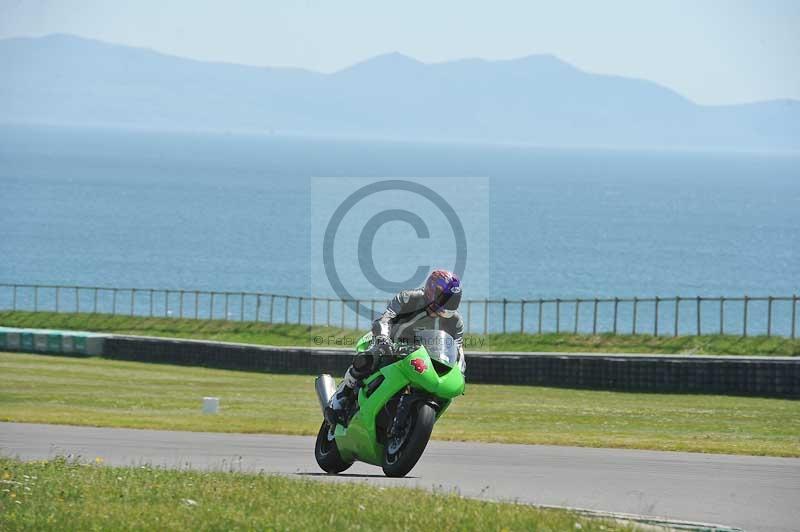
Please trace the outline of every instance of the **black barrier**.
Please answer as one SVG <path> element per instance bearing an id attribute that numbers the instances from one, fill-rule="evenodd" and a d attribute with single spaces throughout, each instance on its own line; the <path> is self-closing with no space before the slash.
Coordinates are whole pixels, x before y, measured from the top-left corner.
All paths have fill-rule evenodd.
<path id="1" fill-rule="evenodd" d="M 800 397 L 800 359 L 690 356 L 620 356 L 596 354 L 568 354 L 467 353 L 467 383 L 530 385 L 605 390 L 788 397 Z M 329 373 L 340 377 L 351 362 L 353 350 L 260 346 L 200 341 L 114 336 L 105 340 L 103 357 L 112 359 L 209 367 L 225 369 L 273 373 L 310 374 Z"/>

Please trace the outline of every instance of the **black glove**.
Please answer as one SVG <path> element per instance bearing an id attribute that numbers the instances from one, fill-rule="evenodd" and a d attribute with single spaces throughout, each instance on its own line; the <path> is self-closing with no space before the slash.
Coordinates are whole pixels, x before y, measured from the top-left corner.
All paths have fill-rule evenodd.
<path id="1" fill-rule="evenodd" d="M 371 349 L 376 356 L 390 356 L 393 352 L 393 346 L 391 341 L 389 337 L 383 335 L 379 335 L 374 337 L 373 344 Z"/>

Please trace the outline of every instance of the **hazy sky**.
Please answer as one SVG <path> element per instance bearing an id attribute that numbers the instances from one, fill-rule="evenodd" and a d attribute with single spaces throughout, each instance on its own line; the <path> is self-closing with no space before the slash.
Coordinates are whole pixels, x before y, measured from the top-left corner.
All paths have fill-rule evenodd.
<path id="1" fill-rule="evenodd" d="M 500 60 L 536 53 L 552 53 L 583 70 L 649 79 L 667 85 L 699 103 L 722 104 L 777 98 L 800 98 L 800 1 L 644 1 L 471 1 L 465 0 L 430 2 L 407 0 L 403 2 L 353 1 L 268 1 L 138 0 L 134 1 L 0 0 L 0 37 L 67 33 L 149 48 L 180 56 L 255 65 L 294 66 L 329 72 L 381 53 L 399 51 L 428 63 L 472 56 Z"/>

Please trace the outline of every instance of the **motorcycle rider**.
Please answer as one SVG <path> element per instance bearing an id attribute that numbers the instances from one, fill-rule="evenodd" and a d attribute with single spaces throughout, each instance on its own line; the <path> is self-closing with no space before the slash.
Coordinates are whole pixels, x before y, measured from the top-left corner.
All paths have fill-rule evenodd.
<path id="1" fill-rule="evenodd" d="M 385 310 L 372 324 L 373 339 L 370 348 L 365 351 L 357 353 L 326 410 L 326 418 L 332 425 L 346 412 L 350 401 L 354 399 L 354 391 L 362 380 L 374 372 L 381 357 L 392 353 L 393 342 L 414 343 L 414 330 L 427 329 L 442 330 L 450 335 L 456 341 L 461 372 L 466 371 L 462 345 L 464 325 L 461 315 L 457 310 L 462 296 L 460 279 L 453 273 L 446 270 L 436 269 L 429 275 L 423 288 L 404 290 L 395 295 Z"/>

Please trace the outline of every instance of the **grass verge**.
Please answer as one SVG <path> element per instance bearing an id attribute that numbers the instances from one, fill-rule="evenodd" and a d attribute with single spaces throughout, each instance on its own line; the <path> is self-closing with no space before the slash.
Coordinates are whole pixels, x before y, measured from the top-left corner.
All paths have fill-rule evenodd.
<path id="1" fill-rule="evenodd" d="M 9 421 L 178 430 L 315 435 L 321 419 L 311 376 L 281 375 L 117 361 L 96 358 L 82 359 L 0 352 L 0 421 Z M 800 457 L 800 400 L 701 395 L 651 394 L 513 386 L 467 384 L 466 394 L 456 400 L 434 429 L 434 438 L 448 440 L 625 448 Z M 214 416 L 201 414 L 202 396 L 221 397 L 221 414 Z"/>
<path id="2" fill-rule="evenodd" d="M 0 326 L 78 330 L 151 336 L 204 339 L 265 345 L 324 346 L 342 347 L 351 346 L 363 332 L 332 327 L 312 327 L 303 325 L 224 321 L 213 321 L 171 318 L 151 318 L 94 314 L 77 314 L 38 312 L 0 312 Z M 656 337 L 649 335 L 616 335 L 610 334 L 592 335 L 547 333 L 539 335 L 527 334 L 493 334 L 485 336 L 467 335 L 466 344 L 468 351 L 521 351 L 590 352 L 760 356 L 800 356 L 800 339 L 793 340 L 781 337 L 748 337 L 711 335 L 707 336 Z"/>
<path id="3" fill-rule="evenodd" d="M 632 530 L 613 521 L 592 519 L 561 510 L 539 509 L 530 506 L 465 499 L 453 494 L 433 494 L 413 489 L 376 487 L 363 484 L 318 482 L 265 475 L 217 472 L 172 471 L 148 467 L 117 468 L 80 464 L 59 459 L 26 463 L 0 457 L 0 530 L 403 530 L 588 530 Z"/>

